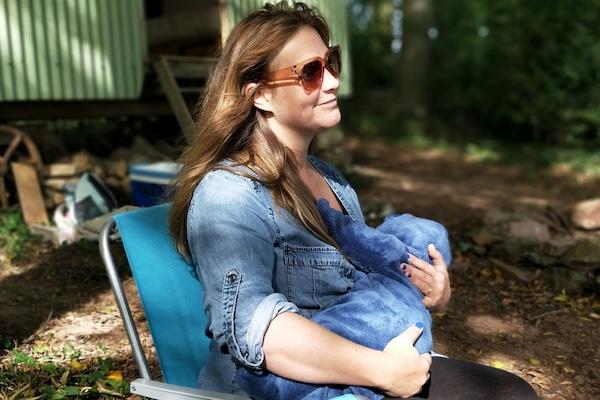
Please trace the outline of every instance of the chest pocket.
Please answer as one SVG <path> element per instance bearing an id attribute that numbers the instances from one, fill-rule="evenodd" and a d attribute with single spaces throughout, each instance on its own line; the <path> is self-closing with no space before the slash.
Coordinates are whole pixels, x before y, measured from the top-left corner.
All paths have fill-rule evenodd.
<path id="1" fill-rule="evenodd" d="M 320 246 L 316 247 L 291 245 L 286 243 L 284 247 L 284 262 L 286 267 L 287 295 L 288 300 L 305 309 L 322 309 L 332 303 L 341 295 L 346 293 L 352 288 L 355 269 L 333 246 Z"/>

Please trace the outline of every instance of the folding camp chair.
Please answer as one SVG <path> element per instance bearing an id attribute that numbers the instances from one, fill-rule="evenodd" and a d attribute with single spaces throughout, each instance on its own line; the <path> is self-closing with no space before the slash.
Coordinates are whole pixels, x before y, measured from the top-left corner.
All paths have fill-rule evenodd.
<path id="1" fill-rule="evenodd" d="M 198 373 L 208 358 L 209 339 L 205 335 L 206 317 L 203 312 L 203 289 L 192 268 L 176 250 L 166 227 L 170 204 L 165 204 L 117 214 L 103 227 L 100 237 L 100 252 L 110 280 L 139 372 L 141 377 L 131 382 L 130 393 L 154 399 L 172 399 L 179 400 L 190 399 L 223 400 L 248 399 L 247 397 L 196 389 Z M 152 380 L 146 359 L 130 309 L 110 251 L 110 236 L 116 226 L 120 235 L 153 339 L 164 382 Z M 335 400 L 356 399 L 351 395 L 343 395 Z"/>

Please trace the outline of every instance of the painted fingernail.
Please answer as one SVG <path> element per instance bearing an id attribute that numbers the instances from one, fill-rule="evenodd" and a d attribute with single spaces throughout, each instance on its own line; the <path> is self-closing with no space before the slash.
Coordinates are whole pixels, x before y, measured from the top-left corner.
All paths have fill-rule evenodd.
<path id="1" fill-rule="evenodd" d="M 408 278 L 411 278 L 411 274 L 409 272 L 407 275 Z"/>
<path id="2" fill-rule="evenodd" d="M 407 252 L 406 254 L 406 258 L 409 259 L 410 259 L 411 255 Z"/>
<path id="3" fill-rule="evenodd" d="M 402 271 L 406 271 L 407 269 L 407 265 L 403 263 L 402 262 L 401 267 Z"/>
<path id="4" fill-rule="evenodd" d="M 417 328 L 421 329 L 425 328 L 424 327 L 423 323 L 419 322 L 418 321 L 415 325 Z"/>

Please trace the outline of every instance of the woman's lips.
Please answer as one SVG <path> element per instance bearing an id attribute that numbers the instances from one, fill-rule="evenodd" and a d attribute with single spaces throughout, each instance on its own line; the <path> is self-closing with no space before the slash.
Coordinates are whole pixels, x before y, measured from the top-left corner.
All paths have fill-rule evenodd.
<path id="1" fill-rule="evenodd" d="M 332 98 L 334 99 L 331 99 L 327 101 L 317 104 L 317 106 L 329 105 L 334 104 L 337 102 L 337 98 Z"/>

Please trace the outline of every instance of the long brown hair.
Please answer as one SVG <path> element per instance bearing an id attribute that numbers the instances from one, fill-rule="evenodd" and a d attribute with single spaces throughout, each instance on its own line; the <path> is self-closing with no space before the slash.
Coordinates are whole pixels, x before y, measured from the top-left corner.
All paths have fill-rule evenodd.
<path id="1" fill-rule="evenodd" d="M 182 169 L 178 176 L 170 216 L 170 228 L 179 251 L 185 256 L 189 256 L 187 237 L 187 212 L 195 188 L 202 178 L 221 161 L 227 158 L 238 164 L 247 166 L 269 190 L 277 205 L 291 212 L 305 227 L 322 240 L 338 248 L 334 239 L 329 235 L 311 194 L 300 178 L 294 156 L 290 150 L 283 146 L 267 126 L 262 111 L 253 106 L 253 96 L 260 84 L 250 93 L 244 93 L 244 86 L 249 83 L 261 83 L 267 75 L 269 65 L 281 48 L 303 27 L 312 27 L 317 31 L 325 44 L 329 45 L 329 28 L 317 11 L 302 3 L 296 3 L 291 6 L 284 1 L 274 5 L 270 4 L 246 17 L 234 27 L 226 41 L 214 70 L 207 84 L 207 90 L 198 108 L 197 133 L 192 143 L 181 156 Z M 239 175 L 249 176 L 238 170 L 230 170 Z"/>

